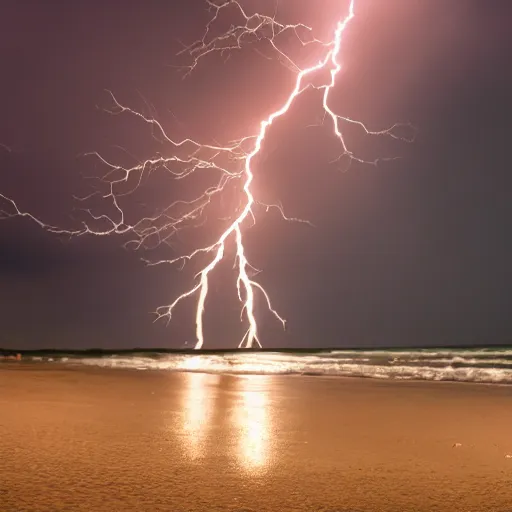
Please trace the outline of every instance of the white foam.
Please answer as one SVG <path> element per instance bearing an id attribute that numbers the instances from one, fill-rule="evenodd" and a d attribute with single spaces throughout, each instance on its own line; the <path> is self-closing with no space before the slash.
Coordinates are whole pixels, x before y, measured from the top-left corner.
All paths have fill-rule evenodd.
<path id="1" fill-rule="evenodd" d="M 463 352 L 454 357 L 434 358 L 429 359 L 418 357 L 418 351 L 403 352 L 403 361 L 399 360 L 397 352 L 350 352 L 354 357 L 348 357 L 349 352 L 338 351 L 334 358 L 332 353 L 310 355 L 287 353 L 283 354 L 261 353 L 246 353 L 223 355 L 200 354 L 196 355 L 164 355 L 153 357 L 140 355 L 69 359 L 66 364 L 74 363 L 82 365 L 131 369 L 243 374 L 308 374 L 317 375 L 367 377 L 382 379 L 450 381 L 492 383 L 512 383 L 512 362 L 502 359 L 470 358 L 460 357 L 464 353 L 469 353 L 474 357 L 476 352 Z M 492 368 L 489 364 L 510 365 L 510 368 Z M 384 355 L 391 361 L 383 365 Z M 484 362 L 487 367 L 476 367 Z M 487 356 L 489 352 L 481 351 Z M 458 363 L 457 368 L 451 365 Z"/>

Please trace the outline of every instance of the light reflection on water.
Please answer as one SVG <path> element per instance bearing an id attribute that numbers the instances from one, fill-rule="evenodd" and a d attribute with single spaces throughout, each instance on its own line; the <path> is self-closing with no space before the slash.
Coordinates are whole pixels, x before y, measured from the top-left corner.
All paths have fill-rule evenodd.
<path id="1" fill-rule="evenodd" d="M 219 376 L 197 373 L 184 373 L 186 385 L 183 395 L 183 434 L 184 444 L 190 458 L 194 460 L 204 456 L 205 444 L 211 428 L 211 422 L 215 407 L 215 401 L 217 394 L 217 383 Z"/>
<path id="2" fill-rule="evenodd" d="M 227 381 L 223 376 L 191 372 L 183 374 L 185 384 L 182 394 L 182 412 L 179 437 L 183 443 L 184 451 L 192 461 L 207 457 L 209 449 L 235 458 L 237 466 L 248 471 L 262 470 L 268 464 L 271 431 L 270 422 L 268 388 L 268 377 L 254 376 L 239 378 L 228 377 Z M 216 432 L 222 437 L 217 439 L 213 427 L 215 422 L 222 428 Z"/>
<path id="3" fill-rule="evenodd" d="M 238 390 L 240 397 L 235 407 L 233 417 L 235 431 L 238 433 L 238 442 L 237 453 L 240 465 L 247 470 L 253 470 L 267 466 L 269 455 L 269 443 L 270 427 L 267 390 L 259 377 L 247 377 L 238 379 Z"/>

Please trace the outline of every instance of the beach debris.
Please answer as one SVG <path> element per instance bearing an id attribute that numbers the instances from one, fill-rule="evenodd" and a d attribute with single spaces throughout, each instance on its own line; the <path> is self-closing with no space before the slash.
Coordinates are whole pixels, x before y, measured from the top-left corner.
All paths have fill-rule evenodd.
<path id="1" fill-rule="evenodd" d="M 459 443 L 457 442 L 453 444 L 452 447 L 453 448 L 458 448 L 462 447 L 462 443 Z"/>
<path id="2" fill-rule="evenodd" d="M 507 459 L 512 459 L 512 454 L 506 454 L 505 457 Z"/>

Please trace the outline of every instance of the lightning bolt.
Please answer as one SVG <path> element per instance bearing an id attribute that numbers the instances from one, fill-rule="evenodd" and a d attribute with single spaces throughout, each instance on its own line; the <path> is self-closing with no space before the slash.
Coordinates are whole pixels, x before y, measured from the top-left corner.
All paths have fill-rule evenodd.
<path id="1" fill-rule="evenodd" d="M 256 200 L 251 189 L 254 176 L 254 160 L 260 153 L 272 124 L 287 113 L 294 102 L 309 89 L 321 91 L 321 106 L 325 118 L 330 120 L 333 132 L 339 143 L 341 151 L 338 160 L 345 156 L 350 161 L 376 165 L 379 160 L 369 161 L 354 154 L 348 147 L 343 134 L 343 125 L 356 125 L 368 135 L 382 135 L 410 142 L 412 139 L 397 134 L 398 123 L 382 131 L 371 131 L 362 122 L 337 114 L 330 106 L 330 98 L 342 68 L 340 57 L 343 35 L 355 15 L 355 0 L 350 0 L 347 13 L 338 21 L 330 41 L 322 41 L 312 36 L 312 28 L 302 24 L 289 25 L 278 22 L 275 15 L 248 14 L 238 0 L 226 0 L 220 3 L 206 0 L 212 15 L 201 38 L 181 51 L 191 57 L 191 64 L 185 68 L 185 76 L 190 75 L 204 58 L 214 53 L 228 56 L 245 45 L 264 40 L 268 42 L 280 61 L 296 75 L 293 87 L 283 104 L 260 123 L 258 132 L 224 146 L 220 144 L 203 144 L 189 138 L 174 142 L 157 119 L 122 105 L 110 91 L 113 106 L 107 111 L 113 114 L 130 114 L 151 126 L 155 138 L 175 149 L 172 156 L 159 156 L 139 162 L 132 167 L 122 167 L 111 162 L 97 153 L 90 153 L 109 169 L 100 181 L 108 186 L 106 192 L 96 191 L 88 196 L 77 198 L 82 202 L 96 196 L 110 200 L 116 216 L 94 214 L 91 209 L 84 209 L 91 217 L 80 229 L 69 231 L 45 224 L 36 217 L 20 210 L 12 199 L 0 195 L 10 206 L 10 211 L 0 211 L 0 216 L 27 216 L 44 228 L 55 233 L 75 236 L 90 234 L 102 236 L 114 234 L 123 235 L 129 233 L 135 235 L 127 244 L 137 249 L 171 243 L 172 237 L 182 230 L 206 222 L 206 209 L 233 184 L 238 184 L 242 199 L 238 212 L 213 243 L 172 259 L 153 261 L 144 260 L 150 265 L 171 264 L 185 264 L 200 257 L 209 258 L 209 262 L 195 275 L 193 285 L 168 305 L 157 308 L 156 319 L 171 319 L 176 307 L 184 300 L 197 296 L 195 320 L 196 326 L 196 350 L 204 346 L 204 316 L 211 275 L 226 255 L 227 242 L 233 241 L 235 245 L 236 286 L 241 307 L 241 319 L 246 318 L 247 328 L 238 348 L 261 347 L 255 310 L 255 295 L 261 293 L 269 310 L 284 328 L 286 323 L 273 306 L 266 290 L 250 276 L 258 272 L 248 261 L 244 245 L 244 230 L 250 222 L 255 223 L 255 207 L 277 208 L 285 220 L 307 222 L 300 219 L 287 217 L 280 205 L 266 205 Z M 219 172 L 219 180 L 190 201 L 175 201 L 158 214 L 129 223 L 120 201 L 137 190 L 144 179 L 157 169 L 163 169 L 179 181 L 198 171 L 205 170 Z M 292 32 L 303 46 L 316 45 L 321 49 L 322 57 L 311 66 L 301 69 L 278 44 L 278 37 L 285 32 Z M 217 36 L 213 35 L 216 24 L 224 12 L 230 9 L 237 10 L 242 23 Z M 328 71 L 329 80 L 321 85 L 314 85 L 310 79 L 320 71 Z"/>

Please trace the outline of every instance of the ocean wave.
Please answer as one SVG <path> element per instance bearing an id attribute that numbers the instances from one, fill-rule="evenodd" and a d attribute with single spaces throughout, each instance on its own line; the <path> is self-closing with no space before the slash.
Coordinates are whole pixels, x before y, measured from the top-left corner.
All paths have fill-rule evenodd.
<path id="1" fill-rule="evenodd" d="M 397 350 L 343 351 L 332 351 L 328 353 L 334 357 L 341 355 L 348 357 L 355 355 L 372 357 L 393 358 L 418 358 L 422 359 L 451 358 L 457 357 L 468 358 L 477 358 L 484 359 L 497 358 L 512 359 L 512 350 L 508 348 L 499 349 L 492 348 L 488 349 L 463 349 L 459 350 L 449 349 L 429 349 L 407 350 Z"/>
<path id="2" fill-rule="evenodd" d="M 216 373 L 229 374 L 252 374 L 269 375 L 292 374 L 374 378 L 378 379 L 447 381 L 512 384 L 512 361 L 503 358 L 504 353 L 512 353 L 512 351 L 452 351 L 428 352 L 429 357 L 423 357 L 428 351 L 334 351 L 323 353 L 243 353 L 182 355 L 184 354 L 152 354 L 114 355 L 98 357 L 75 357 L 55 358 L 55 362 L 60 362 L 67 365 L 82 365 L 96 367 L 143 370 Z M 492 358 L 479 357 L 480 352 L 487 356 L 492 354 Z"/>

